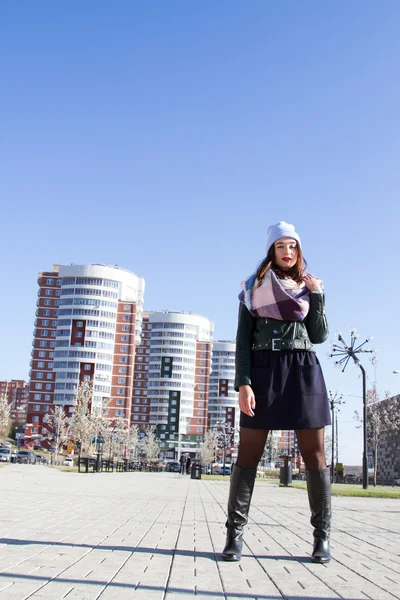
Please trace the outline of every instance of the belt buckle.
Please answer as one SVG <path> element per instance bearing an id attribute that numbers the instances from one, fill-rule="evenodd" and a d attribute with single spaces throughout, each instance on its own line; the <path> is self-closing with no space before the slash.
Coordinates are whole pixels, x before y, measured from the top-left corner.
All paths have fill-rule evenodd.
<path id="1" fill-rule="evenodd" d="M 279 344 L 281 343 L 281 339 L 279 338 L 274 338 L 270 341 L 272 341 L 272 345 L 271 349 L 274 351 L 278 351 L 281 350 L 281 347 L 276 347 L 276 345 L 274 344 L 279 343 Z"/>

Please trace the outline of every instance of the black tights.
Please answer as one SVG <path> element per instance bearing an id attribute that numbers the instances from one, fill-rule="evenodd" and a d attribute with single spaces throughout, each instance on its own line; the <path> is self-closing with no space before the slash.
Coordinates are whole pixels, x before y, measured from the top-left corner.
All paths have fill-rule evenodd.
<path id="1" fill-rule="evenodd" d="M 326 463 L 324 447 L 324 428 L 316 429 L 296 430 L 296 434 L 301 454 L 307 469 L 316 470 L 322 470 L 326 468 Z M 256 468 L 262 456 L 268 434 L 268 430 L 241 428 L 238 454 L 237 465 L 242 468 Z"/>

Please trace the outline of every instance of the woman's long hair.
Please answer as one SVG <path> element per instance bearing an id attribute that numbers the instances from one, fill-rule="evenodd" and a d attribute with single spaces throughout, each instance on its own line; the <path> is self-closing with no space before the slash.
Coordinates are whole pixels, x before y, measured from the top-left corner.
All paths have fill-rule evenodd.
<path id="1" fill-rule="evenodd" d="M 257 270 L 256 274 L 258 282 L 257 287 L 261 285 L 268 270 L 272 268 L 279 279 L 288 277 L 300 284 L 303 280 L 304 274 L 307 267 L 307 263 L 304 257 L 301 248 L 296 241 L 297 254 L 298 252 L 296 264 L 287 271 L 282 270 L 275 264 L 275 245 L 273 244 L 269 250 L 265 259 L 260 264 Z"/>

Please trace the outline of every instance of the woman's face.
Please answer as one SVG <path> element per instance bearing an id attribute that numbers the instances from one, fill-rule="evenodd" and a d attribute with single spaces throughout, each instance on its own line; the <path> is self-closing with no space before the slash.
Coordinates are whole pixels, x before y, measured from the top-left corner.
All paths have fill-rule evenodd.
<path id="1" fill-rule="evenodd" d="M 291 238 L 281 238 L 275 242 L 274 246 L 275 254 L 275 262 L 278 267 L 283 270 L 288 270 L 295 265 L 297 260 L 298 256 L 297 244 L 295 240 Z"/>

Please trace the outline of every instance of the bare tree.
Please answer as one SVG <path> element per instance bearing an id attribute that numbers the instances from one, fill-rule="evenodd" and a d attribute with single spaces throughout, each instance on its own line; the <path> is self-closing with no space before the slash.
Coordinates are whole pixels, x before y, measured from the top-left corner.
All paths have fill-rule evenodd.
<path id="1" fill-rule="evenodd" d="M 43 420 L 48 426 L 48 434 L 47 438 L 52 444 L 55 449 L 55 461 L 56 463 L 58 454 L 68 439 L 70 421 L 62 406 L 56 406 L 51 412 L 45 416 Z"/>
<path id="2" fill-rule="evenodd" d="M 376 486 L 377 470 L 379 458 L 379 454 L 378 450 L 380 441 L 383 435 L 389 432 L 397 431 L 400 427 L 400 412 L 398 408 L 397 397 L 390 398 L 390 392 L 384 391 L 384 397 L 382 398 L 375 384 L 373 388 L 367 391 L 367 437 L 369 446 L 373 449 L 374 467 L 374 486 Z M 361 424 L 356 427 L 361 427 L 362 419 L 358 412 L 354 410 L 354 418 Z"/>
<path id="3" fill-rule="evenodd" d="M 270 463 L 275 463 L 279 453 L 279 436 L 274 435 L 274 431 L 270 431 L 268 435 L 263 454 L 262 459 Z"/>
<path id="4" fill-rule="evenodd" d="M 77 391 L 76 402 L 71 420 L 70 429 L 70 435 L 72 440 L 76 443 L 79 448 L 79 457 L 83 450 L 83 452 L 87 451 L 90 445 L 92 437 L 94 433 L 94 425 L 91 419 L 91 408 L 93 392 L 93 383 L 92 379 L 87 381 L 83 381 L 79 386 Z"/>
<path id="5" fill-rule="evenodd" d="M 159 457 L 160 449 L 160 443 L 159 439 L 155 436 L 152 425 L 148 425 L 145 429 L 145 434 L 143 438 L 140 443 L 140 447 L 141 451 L 144 455 L 147 461 L 155 461 Z"/>
<path id="6" fill-rule="evenodd" d="M 127 443 L 126 441 L 129 460 L 136 456 L 139 445 L 139 431 L 137 425 L 133 424 L 127 431 Z"/>
<path id="7" fill-rule="evenodd" d="M 7 394 L 2 394 L 0 397 L 0 434 L 4 435 L 8 435 L 10 428 L 10 415 L 11 407 L 8 402 L 8 398 Z"/>
<path id="8" fill-rule="evenodd" d="M 201 462 L 205 465 L 211 464 L 214 462 L 215 458 L 218 448 L 218 432 L 214 429 L 208 429 L 205 433 L 203 442 L 200 447 L 200 456 Z"/>

